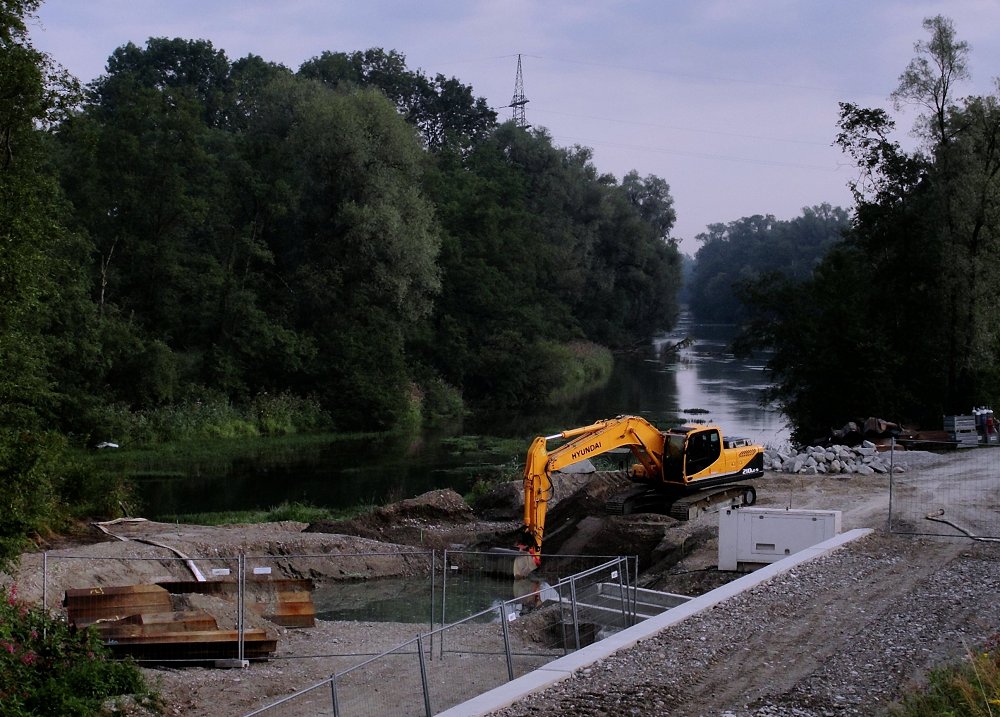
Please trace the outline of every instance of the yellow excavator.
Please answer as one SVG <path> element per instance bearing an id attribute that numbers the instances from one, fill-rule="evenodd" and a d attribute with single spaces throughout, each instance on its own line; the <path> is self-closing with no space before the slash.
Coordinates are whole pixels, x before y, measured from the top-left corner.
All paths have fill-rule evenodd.
<path id="1" fill-rule="evenodd" d="M 751 505 L 757 500 L 754 486 L 733 484 L 763 475 L 763 447 L 746 438 L 725 437 L 718 425 L 690 424 L 662 431 L 641 417 L 624 415 L 552 435 L 536 437 L 529 448 L 524 469 L 524 525 L 517 547 L 531 556 L 535 566 L 540 564 L 547 503 L 552 494 L 551 474 L 574 463 L 626 447 L 637 462 L 631 467 L 630 478 L 634 485 L 607 500 L 606 509 L 613 514 L 644 512 L 664 513 L 683 521 L 718 503 Z M 550 450 L 547 444 L 560 439 L 568 441 Z"/>

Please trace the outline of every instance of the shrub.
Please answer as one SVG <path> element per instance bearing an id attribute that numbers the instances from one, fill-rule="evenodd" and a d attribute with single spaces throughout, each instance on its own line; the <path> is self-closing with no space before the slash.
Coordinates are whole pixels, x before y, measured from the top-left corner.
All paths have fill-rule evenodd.
<path id="1" fill-rule="evenodd" d="M 6 717 L 27 717 L 36 715 L 87 716 L 98 713 L 105 700 L 118 696 L 135 695 L 148 702 L 156 702 L 156 697 L 147 686 L 139 669 L 130 661 L 120 662 L 112 660 L 94 630 L 73 630 L 63 621 L 51 618 L 44 611 L 27 605 L 17 599 L 15 590 L 0 587 L 0 704 Z"/>
<path id="2" fill-rule="evenodd" d="M 234 405 L 223 395 L 207 390 L 202 390 L 183 401 L 155 408 L 134 410 L 122 404 L 106 405 L 93 409 L 88 416 L 92 436 L 97 440 L 107 440 L 126 446 L 154 445 L 160 443 L 211 438 L 248 438 L 260 435 L 276 436 L 324 430 L 331 426 L 330 419 L 315 400 L 284 393 L 275 394 L 261 393 L 247 405 Z"/>
<path id="3" fill-rule="evenodd" d="M 260 435 L 277 436 L 305 432 L 319 431 L 330 427 L 330 420 L 317 401 L 311 398 L 303 398 L 286 393 L 270 394 L 265 392 L 257 395 L 250 404 L 249 413 Z"/>
<path id="4" fill-rule="evenodd" d="M 606 383 L 610 377 L 614 362 L 613 355 L 609 349 L 589 342 L 576 341 L 568 344 L 551 347 L 553 359 L 558 367 L 559 380 L 550 397 L 551 402 L 558 403 L 584 394 Z"/>
<path id="5" fill-rule="evenodd" d="M 64 439 L 53 434 L 9 431 L 1 431 L 0 436 L 0 480 L 3 486 L 3 498 L 0 504 L 0 570 L 10 566 L 28 542 L 28 536 L 48 529 L 58 522 L 60 513 L 57 491 L 58 460 L 66 443 Z"/>

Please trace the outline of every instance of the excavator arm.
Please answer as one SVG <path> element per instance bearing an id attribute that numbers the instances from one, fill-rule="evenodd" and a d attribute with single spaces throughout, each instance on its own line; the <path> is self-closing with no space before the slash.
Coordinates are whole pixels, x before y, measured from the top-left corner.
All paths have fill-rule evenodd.
<path id="1" fill-rule="evenodd" d="M 551 474 L 559 469 L 588 458 L 592 458 L 620 447 L 629 447 L 638 462 L 634 469 L 636 475 L 659 476 L 663 473 L 664 434 L 643 418 L 635 416 L 621 416 L 548 436 L 535 437 L 526 456 L 524 475 L 524 534 L 519 548 L 530 553 L 536 564 L 540 563 L 541 549 L 548 501 L 552 494 Z M 570 439 L 565 443 L 549 451 L 547 443 L 559 439 Z"/>

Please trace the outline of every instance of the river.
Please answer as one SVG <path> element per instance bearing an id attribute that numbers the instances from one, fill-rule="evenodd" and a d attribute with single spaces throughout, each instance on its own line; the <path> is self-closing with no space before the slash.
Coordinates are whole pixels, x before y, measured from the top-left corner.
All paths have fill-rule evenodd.
<path id="1" fill-rule="evenodd" d="M 269 508 L 285 501 L 298 501 L 331 508 L 384 503 L 446 486 L 466 493 L 478 477 L 495 476 L 500 465 L 511 475 L 534 435 L 552 433 L 622 414 L 638 414 L 663 427 L 690 420 L 719 423 L 727 435 L 743 435 L 769 446 L 788 443 L 788 431 L 779 412 L 760 405 L 761 395 L 767 384 L 762 360 L 739 361 L 726 351 L 734 330 L 732 326 L 696 324 L 684 316 L 674 331 L 654 339 L 647 351 L 618 357 L 608 384 L 566 404 L 530 414 L 506 412 L 480 416 L 461 427 L 461 438 L 447 432 L 418 436 L 393 436 L 308 443 L 304 446 L 272 450 L 264 440 L 243 455 L 216 461 L 203 461 L 167 476 L 151 471 L 139 478 L 144 514 L 164 518 L 184 513 Z M 690 336 L 693 344 L 676 352 L 663 350 Z"/>

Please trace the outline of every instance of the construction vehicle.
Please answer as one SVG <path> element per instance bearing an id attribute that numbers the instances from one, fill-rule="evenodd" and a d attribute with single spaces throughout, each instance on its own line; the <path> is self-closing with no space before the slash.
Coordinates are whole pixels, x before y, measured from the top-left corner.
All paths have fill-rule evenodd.
<path id="1" fill-rule="evenodd" d="M 569 465 L 623 448 L 629 449 L 637 462 L 628 475 L 634 485 L 607 500 L 606 509 L 613 514 L 644 512 L 663 513 L 684 521 L 719 503 L 750 505 L 756 502 L 756 489 L 751 485 L 735 485 L 741 481 L 763 476 L 763 448 L 746 438 L 725 437 L 716 425 L 688 424 L 662 432 L 642 417 L 625 415 L 548 436 L 536 437 L 529 448 L 524 469 L 524 525 L 518 548 L 530 555 L 536 566 L 540 563 L 547 505 L 552 493 L 551 474 Z M 568 438 L 566 443 L 550 450 L 547 442 Z"/>

